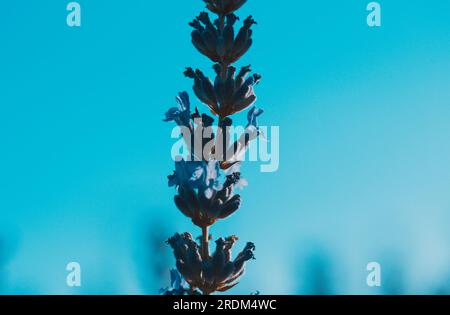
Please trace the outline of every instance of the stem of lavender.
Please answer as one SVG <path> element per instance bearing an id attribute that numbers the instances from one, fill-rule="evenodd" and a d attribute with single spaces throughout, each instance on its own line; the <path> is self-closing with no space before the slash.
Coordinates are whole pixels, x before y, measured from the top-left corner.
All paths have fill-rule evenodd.
<path id="1" fill-rule="evenodd" d="M 205 261 L 209 259 L 209 227 L 202 227 L 202 245 L 201 247 L 202 259 Z"/>

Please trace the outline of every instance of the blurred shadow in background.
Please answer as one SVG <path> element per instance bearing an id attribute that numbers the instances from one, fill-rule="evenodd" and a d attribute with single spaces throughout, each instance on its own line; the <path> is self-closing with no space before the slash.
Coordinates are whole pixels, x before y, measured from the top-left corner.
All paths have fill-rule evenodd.
<path id="1" fill-rule="evenodd" d="M 443 295 L 450 295 L 450 275 L 445 277 L 442 284 L 438 285 L 438 286 L 434 292 L 432 292 L 432 294 Z"/>
<path id="2" fill-rule="evenodd" d="M 145 294 L 158 294 L 159 290 L 168 286 L 170 282 L 170 269 L 172 265 L 171 252 L 166 242 L 170 235 L 171 230 L 163 219 L 157 219 L 148 223 L 144 229 L 143 236 L 145 239 L 143 253 L 138 260 L 139 277 L 141 284 L 141 286 Z"/>
<path id="3" fill-rule="evenodd" d="M 404 268 L 405 268 L 406 264 L 404 264 L 402 260 L 395 255 L 391 254 L 386 256 L 385 258 L 380 261 L 382 268 L 382 279 L 381 294 L 388 295 L 402 295 L 407 294 L 406 285 L 406 276 Z"/>
<path id="4" fill-rule="evenodd" d="M 14 243 L 9 241 L 4 235 L 0 235 L 0 294 L 8 294 L 8 290 L 12 285 L 9 280 L 7 270 L 8 264 L 11 260 L 16 249 L 12 247 Z"/>
<path id="5" fill-rule="evenodd" d="M 335 272 L 332 259 L 328 253 L 324 250 L 319 248 L 309 250 L 305 255 L 300 255 L 297 261 L 297 274 L 298 284 L 297 293 L 305 295 L 330 295 L 334 293 L 333 275 Z"/>
<path id="6" fill-rule="evenodd" d="M 3 241 L 4 240 L 0 239 L 0 293 L 4 292 L 4 271 L 4 246 Z"/>

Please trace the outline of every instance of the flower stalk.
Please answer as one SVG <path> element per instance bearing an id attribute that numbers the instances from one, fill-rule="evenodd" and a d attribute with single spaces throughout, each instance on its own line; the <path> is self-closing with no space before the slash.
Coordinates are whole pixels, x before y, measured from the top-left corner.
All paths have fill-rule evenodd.
<path id="1" fill-rule="evenodd" d="M 209 228 L 208 226 L 204 226 L 203 228 L 202 226 L 202 259 L 206 261 L 207 260 L 210 258 L 209 249 Z"/>

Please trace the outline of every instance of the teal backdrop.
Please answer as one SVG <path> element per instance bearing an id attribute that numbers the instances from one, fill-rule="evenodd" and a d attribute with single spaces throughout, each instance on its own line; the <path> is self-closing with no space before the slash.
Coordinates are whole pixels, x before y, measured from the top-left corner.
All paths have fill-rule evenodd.
<path id="1" fill-rule="evenodd" d="M 266 110 L 259 123 L 280 126 L 280 169 L 274 173 L 260 173 L 258 163 L 246 163 L 242 170 L 250 185 L 243 191 L 244 205 L 233 217 L 212 227 L 213 237 L 239 235 L 239 250 L 248 241 L 256 242 L 256 260 L 249 263 L 245 277 L 230 293 L 294 294 L 325 293 L 347 294 L 424 293 L 450 292 L 450 37 L 449 0 L 382 0 L 382 27 L 370 29 L 366 23 L 368 0 L 341 1 L 251 0 L 238 13 L 242 17 L 252 14 L 258 22 L 254 34 L 254 45 L 238 65 L 251 64 L 264 78 L 257 87 L 258 105 Z M 203 1 L 138 1 L 80 0 L 82 16 L 80 29 L 66 26 L 66 1 L 4 1 L 0 1 L 0 292 L 8 294 L 155 294 L 170 283 L 166 271 L 174 263 L 164 239 L 176 232 L 200 233 L 173 205 L 174 190 L 167 187 L 167 177 L 174 169 L 170 154 L 172 125 L 161 122 L 167 109 L 175 104 L 174 98 L 179 91 L 190 91 L 194 104 L 207 111 L 191 94 L 191 81 L 181 75 L 187 65 L 212 73 L 211 63 L 191 46 L 189 22 L 203 9 Z M 73 288 L 66 286 L 66 263 L 78 261 L 82 269 L 82 287 Z M 378 261 L 382 267 L 382 287 L 373 288 L 366 286 L 367 262 Z M 245 123 L 245 113 L 236 121 Z"/>

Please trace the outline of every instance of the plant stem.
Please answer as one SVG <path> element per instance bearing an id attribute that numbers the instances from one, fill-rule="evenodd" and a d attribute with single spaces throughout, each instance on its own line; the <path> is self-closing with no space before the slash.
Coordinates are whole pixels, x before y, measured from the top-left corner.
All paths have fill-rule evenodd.
<path id="1" fill-rule="evenodd" d="M 222 35 L 225 25 L 225 16 L 223 14 L 219 14 L 219 31 Z"/>
<path id="2" fill-rule="evenodd" d="M 209 259 L 209 227 L 205 226 L 206 227 L 202 227 L 202 241 L 201 250 L 203 261 L 207 261 L 205 260 Z"/>

